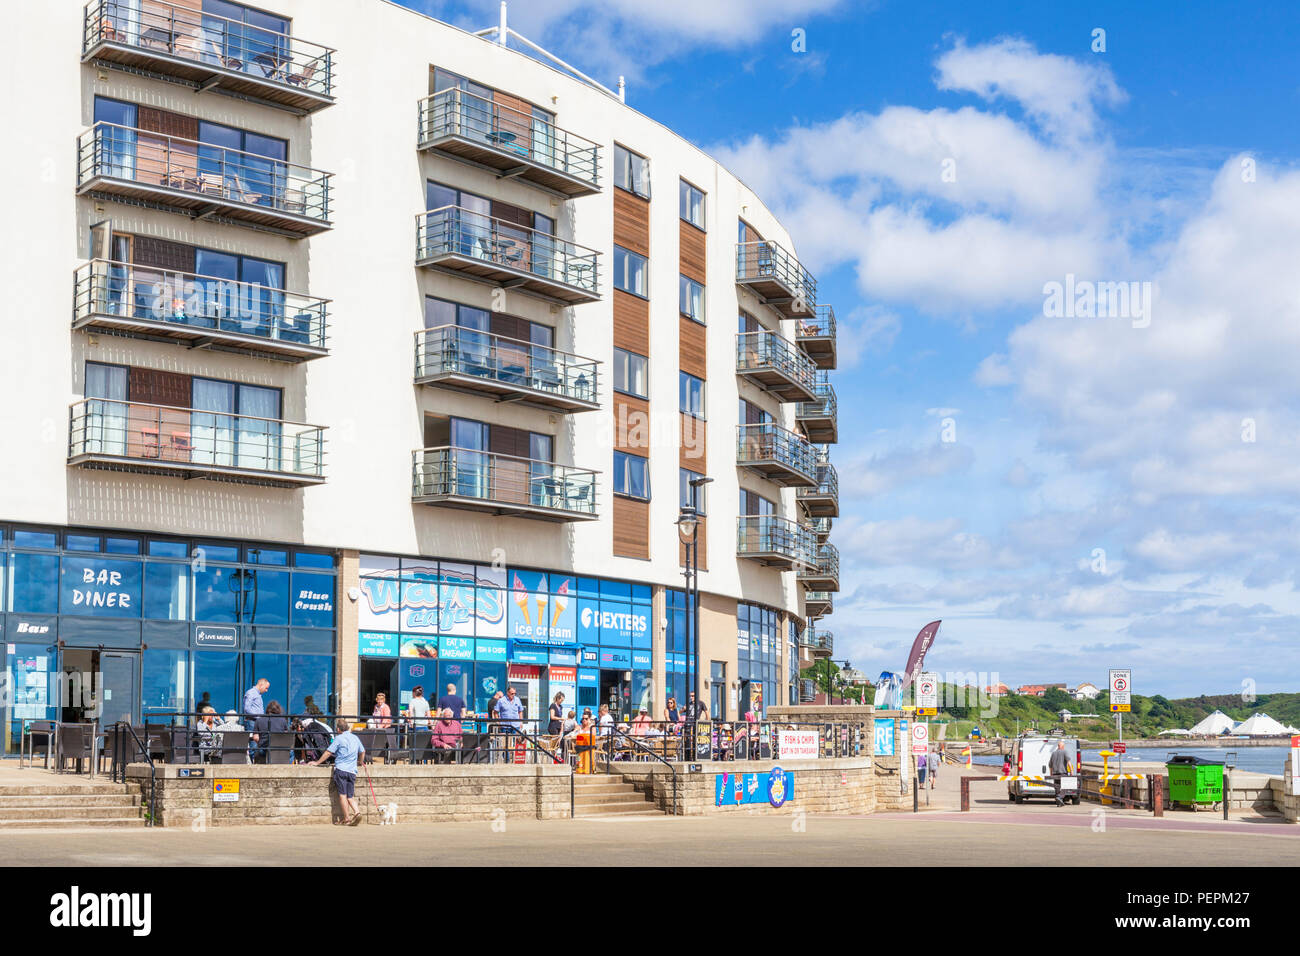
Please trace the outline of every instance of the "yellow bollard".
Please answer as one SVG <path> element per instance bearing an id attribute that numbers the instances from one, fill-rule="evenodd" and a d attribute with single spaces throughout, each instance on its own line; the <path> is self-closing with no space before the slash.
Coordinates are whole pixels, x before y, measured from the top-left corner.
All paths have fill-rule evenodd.
<path id="1" fill-rule="evenodd" d="M 1111 784 L 1108 778 L 1108 763 L 1109 757 L 1118 755 L 1113 751 L 1100 751 L 1099 753 L 1103 760 L 1103 769 L 1101 779 L 1099 782 L 1099 794 L 1101 798 L 1101 803 L 1104 807 L 1112 805 L 1112 801 L 1106 797 L 1111 793 Z"/>

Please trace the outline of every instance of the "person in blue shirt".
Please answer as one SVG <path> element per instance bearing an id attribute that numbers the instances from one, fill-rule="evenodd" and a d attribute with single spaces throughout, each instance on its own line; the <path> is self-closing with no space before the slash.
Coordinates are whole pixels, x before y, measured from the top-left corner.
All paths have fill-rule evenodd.
<path id="1" fill-rule="evenodd" d="M 318 759 L 306 765 L 319 766 L 329 756 L 334 756 L 334 766 L 332 777 L 343 818 L 342 825 L 355 826 L 360 822 L 361 814 L 355 799 L 355 784 L 358 758 L 364 759 L 365 748 L 358 737 L 351 731 L 349 721 L 340 718 L 336 723 L 337 734 L 329 746 Z"/>
<path id="2" fill-rule="evenodd" d="M 509 686 L 504 697 L 497 701 L 496 708 L 496 716 L 508 726 L 517 731 L 520 727 L 520 719 L 524 717 L 524 706 L 522 701 L 518 696 L 514 686 Z"/>

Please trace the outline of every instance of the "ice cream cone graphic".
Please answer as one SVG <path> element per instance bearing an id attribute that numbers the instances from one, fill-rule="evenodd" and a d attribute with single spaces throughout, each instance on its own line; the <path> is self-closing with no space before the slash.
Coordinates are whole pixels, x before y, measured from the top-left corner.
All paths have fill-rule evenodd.
<path id="1" fill-rule="evenodd" d="M 551 627 L 555 628 L 559 618 L 566 606 L 565 597 L 567 597 L 568 587 L 568 582 L 566 579 L 557 590 L 553 602 L 554 608 L 551 621 Z"/>
<path id="2" fill-rule="evenodd" d="M 531 627 L 531 621 L 528 608 L 528 594 L 521 580 L 516 573 L 514 579 L 513 586 L 514 598 L 515 602 L 520 609 L 525 619 L 525 624 Z"/>
<path id="3" fill-rule="evenodd" d="M 539 627 L 545 623 L 545 610 L 548 599 L 547 595 L 543 594 L 536 595 L 537 617 Z"/>

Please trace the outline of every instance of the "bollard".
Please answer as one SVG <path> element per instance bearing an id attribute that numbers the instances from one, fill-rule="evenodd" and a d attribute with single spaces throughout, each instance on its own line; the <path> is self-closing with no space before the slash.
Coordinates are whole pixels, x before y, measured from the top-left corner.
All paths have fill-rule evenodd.
<path id="1" fill-rule="evenodd" d="M 1222 802 L 1223 810 L 1223 818 L 1226 822 L 1229 818 L 1230 786 L 1230 773 L 1225 767 L 1223 782 Z"/>
<path id="2" fill-rule="evenodd" d="M 919 789 L 917 777 L 913 776 L 912 780 L 913 786 L 913 813 L 919 812 Z"/>
<path id="3" fill-rule="evenodd" d="M 1163 817 L 1163 806 L 1164 802 L 1163 783 L 1163 778 L 1159 775 L 1152 774 L 1148 776 L 1152 804 L 1153 816 L 1158 818 Z"/>
<path id="4" fill-rule="evenodd" d="M 970 808 L 970 778 L 962 777 L 960 781 L 960 812 L 968 812 Z"/>

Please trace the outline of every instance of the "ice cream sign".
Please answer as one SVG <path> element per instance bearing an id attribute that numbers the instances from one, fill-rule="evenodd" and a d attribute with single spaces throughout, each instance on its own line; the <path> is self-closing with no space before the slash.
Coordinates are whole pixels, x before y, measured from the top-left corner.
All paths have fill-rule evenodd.
<path id="1" fill-rule="evenodd" d="M 558 575 L 551 575 L 541 572 L 512 569 L 509 573 L 509 595 L 507 599 L 507 621 L 508 637 L 512 639 L 550 645 L 572 645 L 576 643 L 576 603 L 574 578 Z"/>

